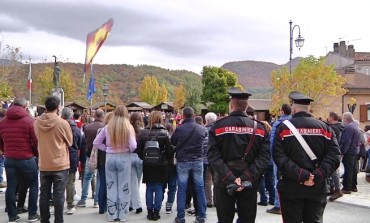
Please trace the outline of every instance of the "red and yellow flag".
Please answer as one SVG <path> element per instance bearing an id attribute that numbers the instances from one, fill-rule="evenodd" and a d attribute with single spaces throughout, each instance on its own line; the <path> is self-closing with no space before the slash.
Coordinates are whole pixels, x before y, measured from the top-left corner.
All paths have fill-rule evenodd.
<path id="1" fill-rule="evenodd" d="M 94 57 L 108 36 L 111 29 L 113 25 L 113 19 L 109 19 L 109 20 L 96 30 L 92 32 L 87 35 L 86 48 L 86 53 L 85 62 L 84 73 L 88 72 L 89 66 L 91 63 Z"/>

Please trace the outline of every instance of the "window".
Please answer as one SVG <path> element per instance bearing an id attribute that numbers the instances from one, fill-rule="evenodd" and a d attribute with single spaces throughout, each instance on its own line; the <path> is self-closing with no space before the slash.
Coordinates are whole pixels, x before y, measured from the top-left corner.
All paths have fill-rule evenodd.
<path id="1" fill-rule="evenodd" d="M 360 122 L 366 122 L 370 121 L 370 104 L 365 104 L 367 105 L 360 105 Z"/>

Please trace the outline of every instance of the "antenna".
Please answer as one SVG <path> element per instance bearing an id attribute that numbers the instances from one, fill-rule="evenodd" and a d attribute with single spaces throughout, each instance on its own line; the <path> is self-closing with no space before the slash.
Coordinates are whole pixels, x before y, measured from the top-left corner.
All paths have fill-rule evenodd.
<path id="1" fill-rule="evenodd" d="M 361 38 L 356 38 L 358 39 L 354 39 L 346 41 L 347 44 L 351 42 L 357 41 L 363 39 Z"/>

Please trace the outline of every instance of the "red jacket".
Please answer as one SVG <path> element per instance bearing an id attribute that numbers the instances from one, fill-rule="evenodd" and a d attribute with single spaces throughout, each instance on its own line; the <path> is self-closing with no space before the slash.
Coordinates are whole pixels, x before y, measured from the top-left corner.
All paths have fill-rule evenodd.
<path id="1" fill-rule="evenodd" d="M 4 155 L 6 158 L 21 159 L 26 159 L 38 156 L 37 145 L 38 142 L 34 130 L 34 120 L 30 117 L 25 108 L 18 106 L 11 106 L 8 110 L 5 117 L 0 122 L 0 150 L 4 151 Z"/>

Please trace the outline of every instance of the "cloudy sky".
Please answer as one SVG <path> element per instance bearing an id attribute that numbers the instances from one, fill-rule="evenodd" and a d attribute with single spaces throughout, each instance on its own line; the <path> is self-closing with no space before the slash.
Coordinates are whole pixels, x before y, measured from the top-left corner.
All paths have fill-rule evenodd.
<path id="1" fill-rule="evenodd" d="M 1 0 L 0 11 L 0 41 L 3 47 L 7 45 L 20 47 L 25 57 L 31 56 L 33 62 L 52 61 L 52 55 L 56 55 L 62 59 L 71 62 L 84 63 L 86 47 L 86 35 L 99 27 L 110 18 L 114 18 L 114 25 L 109 37 L 99 51 L 94 60 L 95 64 L 148 64 L 171 69 L 188 69 L 200 74 L 203 65 L 222 66 L 225 62 L 248 60 L 266 61 L 284 65 L 289 59 L 289 21 L 293 20 L 293 25 L 300 25 L 301 34 L 306 40 L 304 46 L 300 51 L 294 47 L 293 57 L 310 55 L 321 56 L 332 50 L 334 42 L 341 40 L 354 45 L 357 52 L 370 52 L 370 23 L 369 15 L 370 1 L 325 1 L 321 0 L 301 1 L 287 0 L 283 1 L 269 0 L 254 1 L 238 0 L 162 0 L 158 1 L 142 0 L 129 1 L 105 0 Z M 295 39 L 299 35 L 296 27 L 293 35 Z"/>

